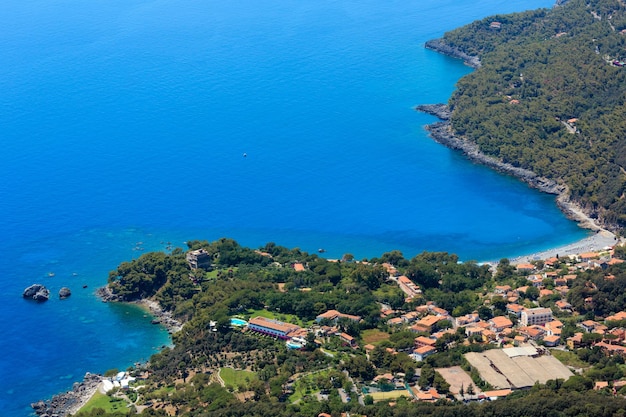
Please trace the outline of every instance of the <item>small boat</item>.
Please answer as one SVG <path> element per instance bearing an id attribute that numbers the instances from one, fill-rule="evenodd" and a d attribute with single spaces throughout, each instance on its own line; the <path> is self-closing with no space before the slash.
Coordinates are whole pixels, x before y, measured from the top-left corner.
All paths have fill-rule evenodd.
<path id="1" fill-rule="evenodd" d="M 319 248 L 318 251 L 320 253 L 325 253 L 326 251 L 325 249 L 321 248 Z"/>
<path id="2" fill-rule="evenodd" d="M 50 277 L 54 277 L 55 275 L 55 273 L 53 272 L 49 272 L 48 275 Z"/>

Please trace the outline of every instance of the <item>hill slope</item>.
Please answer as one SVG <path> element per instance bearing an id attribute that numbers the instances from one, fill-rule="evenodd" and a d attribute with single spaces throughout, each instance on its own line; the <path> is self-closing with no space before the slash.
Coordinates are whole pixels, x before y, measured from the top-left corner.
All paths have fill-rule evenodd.
<path id="1" fill-rule="evenodd" d="M 626 225 L 626 172 L 623 168 L 626 164 L 626 69 L 621 63 L 626 57 L 626 4 L 618 0 L 573 0 L 563 6 L 507 15 L 496 15 L 446 33 L 442 41 L 446 45 L 471 56 L 480 56 L 480 68 L 459 81 L 456 91 L 450 100 L 451 125 L 456 135 L 476 144 L 482 152 L 514 166 L 524 168 L 565 185 L 570 199 L 603 225 L 613 230 L 623 229 Z"/>

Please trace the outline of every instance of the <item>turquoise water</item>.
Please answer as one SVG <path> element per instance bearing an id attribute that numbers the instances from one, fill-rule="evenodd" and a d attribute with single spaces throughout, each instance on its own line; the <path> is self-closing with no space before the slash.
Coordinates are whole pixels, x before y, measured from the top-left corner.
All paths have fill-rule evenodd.
<path id="1" fill-rule="evenodd" d="M 408 258 L 426 249 L 459 253 L 462 259 L 486 260 L 532 252 L 581 239 L 586 233 L 559 213 L 552 196 L 539 194 L 519 182 L 473 164 L 429 139 L 422 126 L 435 120 L 412 109 L 417 104 L 447 101 L 457 80 L 471 70 L 461 63 L 422 48 L 425 41 L 453 28 L 490 14 L 550 6 L 551 1 L 343 1 L 198 1 L 115 0 L 86 2 L 75 0 L 6 0 L 0 4 L 0 177 L 0 247 L 4 261 L 0 266 L 0 373 L 0 408 L 6 417 L 29 415 L 29 403 L 69 388 L 86 373 L 128 366 L 169 343 L 168 335 L 137 308 L 100 303 L 93 293 L 117 264 L 151 250 L 165 250 L 169 243 L 182 248 L 187 239 L 216 239 L 225 235 L 255 248 L 269 241 L 313 252 L 322 247 L 329 258 L 352 252 L 359 260 L 399 248 Z M 20 299 L 22 290 L 36 281 L 48 285 L 55 296 L 62 285 L 72 288 L 72 297 L 36 305 Z"/>
<path id="2" fill-rule="evenodd" d="M 244 320 L 236 318 L 231 318 L 230 321 L 231 325 L 240 327 L 243 326 L 247 325 L 247 322 Z"/>
<path id="3" fill-rule="evenodd" d="M 298 349 L 302 348 L 302 344 L 291 342 L 286 342 L 286 346 L 290 349 Z"/>

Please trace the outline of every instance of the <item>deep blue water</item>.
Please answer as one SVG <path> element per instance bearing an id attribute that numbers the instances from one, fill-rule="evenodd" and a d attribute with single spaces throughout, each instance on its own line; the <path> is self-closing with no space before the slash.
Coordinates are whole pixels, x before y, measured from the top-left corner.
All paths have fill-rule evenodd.
<path id="1" fill-rule="evenodd" d="M 320 0 L 217 1 L 113 0 L 6 0 L 0 3 L 0 250 L 3 255 L 0 271 L 0 407 L 5 417 L 29 415 L 29 403 L 67 389 L 85 373 L 125 367 L 148 356 L 170 339 L 136 308 L 99 303 L 92 292 L 119 262 L 139 256 L 143 250 L 163 250 L 168 241 L 181 248 L 185 239 L 216 239 L 226 235 L 254 248 L 270 241 L 312 252 L 324 247 L 331 258 L 350 252 L 358 258 L 377 256 L 398 248 L 409 258 L 425 250 L 455 252 L 463 259 L 486 260 L 529 253 L 577 240 L 587 234 L 558 212 L 552 196 L 543 195 L 512 179 L 471 163 L 428 138 L 422 126 L 435 120 L 412 109 L 415 104 L 447 101 L 458 79 L 471 71 L 460 62 L 424 49 L 423 42 L 486 15 L 550 6 L 553 1 L 447 0 L 372 1 Z M 22 289 L 36 281 L 48 285 L 55 296 L 62 285 L 74 291 L 69 300 L 35 304 L 21 300 Z"/>

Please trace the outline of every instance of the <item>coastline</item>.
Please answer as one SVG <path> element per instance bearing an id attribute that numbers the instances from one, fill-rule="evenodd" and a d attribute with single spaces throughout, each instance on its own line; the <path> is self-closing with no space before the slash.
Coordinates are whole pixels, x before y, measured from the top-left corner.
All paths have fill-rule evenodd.
<path id="1" fill-rule="evenodd" d="M 56 415 L 60 417 L 64 417 L 76 414 L 98 391 L 102 386 L 103 375 L 95 374 L 87 372 L 82 382 L 75 382 L 71 390 L 55 395 L 48 400 L 40 400 L 31 404 L 31 407 L 38 416 L 49 415 Z M 141 299 L 130 303 L 136 304 L 146 310 L 155 317 L 154 324 L 159 324 L 164 326 L 170 335 L 180 331 L 184 324 L 173 318 L 171 313 L 162 309 L 157 301 L 146 299 Z M 96 295 L 104 302 L 124 302 L 111 292 L 108 286 L 98 288 Z"/>
<path id="2" fill-rule="evenodd" d="M 72 390 L 55 395 L 50 400 L 41 400 L 30 404 L 36 414 L 40 416 L 47 415 L 55 415 L 62 417 L 75 414 L 89 401 L 98 390 L 101 385 L 103 376 L 98 374 L 94 374 L 87 372 L 84 377 L 83 381 L 74 383 Z"/>
<path id="3" fill-rule="evenodd" d="M 164 310 L 157 301 L 147 299 L 139 299 L 141 300 L 131 301 L 127 303 L 135 304 L 143 308 L 155 317 L 154 324 L 161 324 L 166 328 L 169 334 L 173 334 L 181 330 L 183 326 L 183 323 L 173 318 L 171 312 Z M 111 292 L 108 286 L 105 286 L 97 289 L 96 294 L 103 302 L 127 302 L 122 300 L 117 296 Z"/>
<path id="4" fill-rule="evenodd" d="M 608 247 L 612 247 L 619 243 L 623 243 L 623 240 L 618 239 L 614 234 L 606 230 L 600 230 L 593 235 L 572 243 L 530 254 L 519 256 L 509 259 L 512 264 L 528 263 L 535 260 L 544 260 L 553 257 L 566 257 L 569 255 L 578 255 L 582 253 L 603 251 Z"/>
<path id="5" fill-rule="evenodd" d="M 442 144 L 448 148 L 461 151 L 469 160 L 486 166 L 500 172 L 516 177 L 530 186 L 542 192 L 556 195 L 556 204 L 568 219 L 577 222 L 579 227 L 593 231 L 595 234 L 575 242 L 535 253 L 515 257 L 510 259 L 511 263 L 521 263 L 539 259 L 546 259 L 557 255 L 564 256 L 596 251 L 624 242 L 624 239 L 618 239 L 614 233 L 602 227 L 579 206 L 570 200 L 567 186 L 560 184 L 555 181 L 542 177 L 531 171 L 502 162 L 481 152 L 476 144 L 454 134 L 449 120 L 451 112 L 447 104 L 416 105 L 415 110 L 430 114 L 440 119 L 440 121 L 426 126 L 430 136 L 437 142 Z"/>

